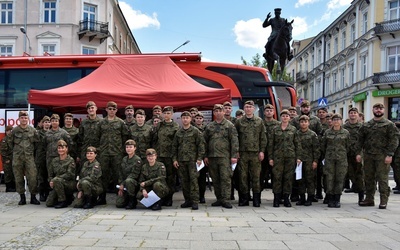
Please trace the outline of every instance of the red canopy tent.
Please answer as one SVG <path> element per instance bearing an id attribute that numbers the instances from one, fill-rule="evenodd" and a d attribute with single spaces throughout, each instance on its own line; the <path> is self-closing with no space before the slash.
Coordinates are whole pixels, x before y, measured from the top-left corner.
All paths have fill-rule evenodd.
<path id="1" fill-rule="evenodd" d="M 100 67 L 84 78 L 65 86 L 48 90 L 30 90 L 28 96 L 29 103 L 32 104 L 52 109 L 56 111 L 69 112 L 85 110 L 85 106 L 88 101 L 94 101 L 98 107 L 105 107 L 108 101 L 115 101 L 121 108 L 130 105 L 139 108 L 151 108 L 155 105 L 167 106 L 167 105 L 182 109 L 190 107 L 212 107 L 214 104 L 223 102 L 231 99 L 230 89 L 215 89 L 204 86 L 192 79 L 184 72 L 167 56 L 163 56 L 141 57 L 139 56 L 134 58 L 128 57 L 108 58 Z"/>

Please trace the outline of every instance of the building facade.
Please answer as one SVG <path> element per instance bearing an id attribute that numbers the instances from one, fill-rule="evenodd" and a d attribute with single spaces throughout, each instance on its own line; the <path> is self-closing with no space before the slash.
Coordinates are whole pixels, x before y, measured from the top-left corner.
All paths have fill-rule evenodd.
<path id="1" fill-rule="evenodd" d="M 141 52 L 130 29 L 122 13 L 117 0 L 0 0 L 0 56 L 13 56 L 26 54 L 33 55 L 90 54 L 134 54 Z"/>
<path id="2" fill-rule="evenodd" d="M 386 105 L 386 117 L 394 121 L 400 120 L 400 4 L 400 0 L 354 0 L 349 8 L 345 11 L 323 31 L 313 38 L 309 44 L 300 50 L 295 41 L 293 46 L 296 53 L 291 69 L 295 75 L 298 97 L 310 100 L 315 111 L 321 104 L 326 103 L 330 112 L 339 113 L 346 119 L 349 108 L 356 107 L 365 114 L 366 119 L 372 118 L 372 106 L 379 101 Z"/>

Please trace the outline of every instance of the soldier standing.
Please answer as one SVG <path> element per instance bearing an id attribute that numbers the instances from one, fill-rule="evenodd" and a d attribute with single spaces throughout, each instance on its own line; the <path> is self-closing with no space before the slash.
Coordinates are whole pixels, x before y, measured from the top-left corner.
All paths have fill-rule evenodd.
<path id="1" fill-rule="evenodd" d="M 35 145 L 39 139 L 38 133 L 33 127 L 29 126 L 29 121 L 28 112 L 24 111 L 19 111 L 19 125 L 13 129 L 7 140 L 10 149 L 13 153 L 13 157 L 12 166 L 15 178 L 17 192 L 20 194 L 20 200 L 18 205 L 25 205 L 26 203 L 24 174 L 26 176 L 31 197 L 30 204 L 40 205 L 40 202 L 36 199 L 37 189 L 37 171 L 34 159 L 34 153 Z"/>
<path id="2" fill-rule="evenodd" d="M 172 160 L 173 154 L 171 146 L 176 132 L 179 128 L 179 126 L 176 122 L 172 120 L 173 113 L 173 109 L 170 105 L 163 108 L 164 120 L 159 123 L 155 129 L 156 133 L 154 137 L 156 141 L 155 142 L 156 147 L 159 157 L 159 161 L 165 164 L 167 176 L 167 182 L 169 189 L 169 193 L 163 202 L 163 205 L 168 206 L 172 206 L 173 199 L 173 195 L 175 191 L 177 170 L 173 165 L 173 161 Z"/>
<path id="3" fill-rule="evenodd" d="M 11 134 L 13 127 L 11 126 L 6 126 L 5 133 L 6 131 L 6 136 L 2 139 L 1 144 L 1 153 L 2 163 L 4 171 L 4 180 L 6 187 L 6 192 L 14 192 L 16 191 L 15 184 L 15 180 L 12 167 L 12 155 L 13 153 L 11 149 L 7 143 L 7 137 Z"/>
<path id="4" fill-rule="evenodd" d="M 292 107 L 294 106 L 290 107 L 289 106 L 288 110 L 290 114 L 290 120 L 291 120 L 296 117 L 298 116 L 296 107 Z"/>
<path id="5" fill-rule="evenodd" d="M 73 125 L 73 116 L 71 113 L 67 113 L 65 114 L 64 115 L 64 125 L 63 129 L 70 135 L 71 139 L 71 145 L 69 145 L 68 150 L 70 156 L 75 160 L 76 160 L 78 156 L 77 141 L 78 137 L 79 129 Z"/>
<path id="6" fill-rule="evenodd" d="M 400 194 L 400 154 L 400 143 L 396 150 L 394 155 L 393 158 L 391 166 L 393 170 L 393 175 L 396 186 L 391 190 L 394 190 L 393 194 Z M 395 123 L 397 129 L 400 129 L 400 123 L 398 122 Z"/>
<path id="7" fill-rule="evenodd" d="M 235 125 L 238 133 L 239 143 L 239 206 L 248 206 L 249 204 L 250 190 L 249 183 L 252 183 L 253 199 L 253 207 L 260 207 L 261 199 L 260 174 L 261 172 L 261 162 L 264 158 L 264 152 L 267 144 L 266 131 L 262 119 L 254 115 L 255 108 L 254 101 L 249 100 L 245 102 L 244 106 L 245 116 L 237 120 Z"/>
<path id="8" fill-rule="evenodd" d="M 146 159 L 146 155 L 145 153 L 147 149 L 151 147 L 152 140 L 153 136 L 153 129 L 152 125 L 145 124 L 145 117 L 146 119 L 145 111 L 141 109 L 138 109 L 135 114 L 136 123 L 132 126 L 131 125 L 130 130 L 131 136 L 136 143 L 136 155 L 139 156 L 144 162 Z"/>
<path id="9" fill-rule="evenodd" d="M 124 121 L 126 125 L 129 129 L 136 123 L 134 116 L 135 112 L 134 111 L 134 107 L 131 105 L 129 105 L 125 107 L 125 115 L 126 117 Z"/>
<path id="10" fill-rule="evenodd" d="M 37 169 L 37 173 L 38 179 L 37 177 L 39 191 L 40 201 L 46 201 L 46 197 L 49 191 L 48 174 L 46 160 L 45 136 L 48 130 L 49 130 L 51 125 L 50 121 L 50 117 L 44 116 L 41 121 L 42 126 L 40 128 L 38 125 L 37 129 L 39 137 L 39 141 L 37 144 L 35 154 L 35 162 Z"/>
<path id="11" fill-rule="evenodd" d="M 198 178 L 199 174 L 195 165 L 200 165 L 204 156 L 205 150 L 204 140 L 202 134 L 199 129 L 191 125 L 191 115 L 188 111 L 184 111 L 181 115 L 182 126 L 175 134 L 172 146 L 173 158 L 173 165 L 178 171 L 179 176 L 181 180 L 183 194 L 185 201 L 181 206 L 181 208 L 185 208 L 190 207 L 194 210 L 198 210 L 199 196 Z"/>
<path id="12" fill-rule="evenodd" d="M 118 174 L 124 153 L 124 143 L 130 136 L 129 131 L 124 121 L 116 116 L 117 110 L 117 105 L 114 101 L 109 101 L 106 108 L 107 116 L 99 122 L 98 136 L 100 139 L 100 144 L 99 148 L 100 154 L 99 159 L 102 169 L 102 177 L 103 193 L 99 197 L 96 205 L 106 205 L 106 193 L 107 189 L 114 190 L 118 180 Z"/>
<path id="13" fill-rule="evenodd" d="M 232 110 L 232 103 L 228 101 L 227 101 L 223 103 L 224 111 L 224 118 L 229 121 L 233 123 L 234 125 L 236 121 L 236 118 L 231 116 Z"/>
<path id="14" fill-rule="evenodd" d="M 46 203 L 46 207 L 64 208 L 71 204 L 74 190 L 76 185 L 75 180 L 75 161 L 72 157 L 68 155 L 68 147 L 67 143 L 63 140 L 59 140 L 57 143 L 57 149 L 59 156 L 53 159 L 50 164 L 48 169 L 48 179 L 50 187 L 53 189 L 50 193 Z"/>
<path id="15" fill-rule="evenodd" d="M 205 204 L 205 193 L 207 185 L 207 178 L 208 166 L 204 166 L 199 172 L 198 182 L 199 190 L 199 203 Z M 194 118 L 195 119 L 194 126 L 197 128 L 203 133 L 205 129 L 204 120 L 204 116 L 202 112 L 197 112 Z"/>
<path id="16" fill-rule="evenodd" d="M 137 204 L 136 194 L 139 190 L 139 176 L 141 172 L 142 165 L 142 161 L 140 157 L 135 154 L 136 148 L 136 142 L 131 139 L 125 142 L 125 150 L 128 155 L 123 158 L 119 174 L 119 188 L 116 203 L 117 208 L 135 209 Z"/>
<path id="17" fill-rule="evenodd" d="M 359 134 L 359 130 L 362 125 L 358 120 L 358 109 L 354 107 L 349 110 L 349 121 L 343 125 L 343 128 L 349 131 L 350 135 L 350 144 L 349 151 L 347 159 L 348 163 L 348 176 L 352 183 L 352 188 L 351 192 L 358 193 L 358 203 L 362 202 L 364 199 L 364 193 L 365 189 L 364 184 L 364 172 L 362 163 L 356 161 L 357 149 L 358 140 Z M 349 192 L 347 189 L 345 192 Z"/>
<path id="18" fill-rule="evenodd" d="M 322 162 L 323 159 L 319 159 L 317 168 L 316 179 L 316 196 L 315 194 L 316 201 L 319 199 L 323 199 L 322 190 L 325 185 L 324 170 Z M 326 107 L 320 107 L 317 112 L 319 118 L 321 123 L 322 128 L 322 132 L 321 135 L 323 135 L 326 130 L 330 128 L 328 121 L 331 120 Z M 327 204 L 328 199 L 326 199 L 325 203 Z M 319 139 L 321 140 L 322 138 L 320 135 Z"/>
<path id="19" fill-rule="evenodd" d="M 161 119 L 162 110 L 161 106 L 157 105 L 155 105 L 152 110 L 152 118 L 147 121 L 146 124 L 152 126 L 154 125 L 154 120 L 155 118 L 159 118 L 161 121 L 160 117 Z"/>
<path id="20" fill-rule="evenodd" d="M 342 122 L 342 116 L 339 114 L 334 114 L 332 117 L 333 127 L 325 131 L 323 136 L 321 145 L 322 153 L 325 157 L 325 167 L 324 165 L 326 176 L 326 191 L 328 198 L 328 207 L 341 208 L 340 200 L 343 188 L 344 179 L 346 175 L 348 166 L 347 160 L 347 156 L 349 151 L 350 141 L 350 133 L 345 129 L 341 126 Z"/>
<path id="21" fill-rule="evenodd" d="M 206 145 L 206 151 L 204 161 L 205 164 L 209 166 L 209 170 L 213 181 L 214 190 L 217 201 L 211 204 L 213 206 L 222 206 L 229 209 L 233 207 L 228 201 L 230 197 L 232 169 L 231 165 L 237 163 L 237 161 L 239 146 L 237 131 L 234 125 L 224 118 L 224 106 L 220 104 L 216 104 L 213 109 L 213 113 L 215 117 L 215 120 L 207 125 L 205 131 L 203 133 Z"/>
<path id="22" fill-rule="evenodd" d="M 373 107 L 373 112 L 374 118 L 362 125 L 359 131 L 359 143 L 357 157 L 357 161 L 361 163 L 361 152 L 364 148 L 364 162 L 365 180 L 366 196 L 365 200 L 359 203 L 360 206 L 374 206 L 374 196 L 376 189 L 376 181 L 379 185 L 380 199 L 379 209 L 386 209 L 390 190 L 388 183 L 388 176 L 393 155 L 399 143 L 399 132 L 393 122 L 390 121 L 383 117 L 385 108 L 382 103 L 376 103 Z"/>

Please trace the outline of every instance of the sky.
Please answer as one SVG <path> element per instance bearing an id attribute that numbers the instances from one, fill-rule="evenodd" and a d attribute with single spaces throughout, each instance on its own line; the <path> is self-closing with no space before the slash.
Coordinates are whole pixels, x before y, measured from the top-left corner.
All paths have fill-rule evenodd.
<path id="1" fill-rule="evenodd" d="M 120 6 L 138 45 L 142 53 L 169 53 L 188 40 L 191 41 L 174 52 L 196 53 L 201 52 L 203 61 L 225 62 L 238 64 L 242 64 L 241 56 L 249 62 L 258 52 L 261 56 L 264 52 L 264 46 L 271 31 L 270 27 L 263 28 L 262 24 L 270 11 L 273 18 L 275 8 L 282 8 L 281 17 L 286 18 L 290 21 L 294 19 L 292 36 L 294 40 L 300 40 L 315 36 L 322 31 L 350 6 L 351 0 L 195 0 L 119 0 Z"/>

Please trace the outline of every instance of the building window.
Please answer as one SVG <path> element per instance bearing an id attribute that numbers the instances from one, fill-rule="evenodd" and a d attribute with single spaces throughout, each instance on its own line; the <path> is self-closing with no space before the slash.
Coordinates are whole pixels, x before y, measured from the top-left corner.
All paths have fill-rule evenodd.
<path id="1" fill-rule="evenodd" d="M 54 44 L 43 44 L 42 47 L 43 54 L 51 55 L 55 55 L 56 53 L 56 45 Z"/>
<path id="2" fill-rule="evenodd" d="M 13 54 L 13 46 L 11 45 L 0 45 L 0 57 L 5 57 L 14 55 Z"/>
<path id="3" fill-rule="evenodd" d="M 321 64 L 322 60 L 322 51 L 320 47 L 317 52 L 317 65 Z"/>
<path id="4" fill-rule="evenodd" d="M 342 48 L 340 49 L 344 50 L 346 47 L 346 31 L 343 31 L 342 34 Z"/>
<path id="5" fill-rule="evenodd" d="M 96 50 L 95 48 L 83 47 L 82 50 L 82 54 L 87 55 L 92 55 L 96 54 Z"/>
<path id="6" fill-rule="evenodd" d="M 388 50 L 388 67 L 387 65 L 388 71 L 391 71 L 400 70 L 400 46 L 395 46 L 393 47 L 389 47 Z"/>
<path id="7" fill-rule="evenodd" d="M 84 3 L 83 16 L 83 20 L 88 22 L 88 26 L 89 30 L 93 30 L 95 29 L 96 15 L 96 6 Z"/>
<path id="8" fill-rule="evenodd" d="M 44 1 L 43 4 L 44 4 L 43 8 L 44 12 L 44 23 L 55 23 L 56 21 L 56 11 L 57 1 Z"/>
<path id="9" fill-rule="evenodd" d="M 335 55 L 338 54 L 338 37 L 335 37 L 334 42 L 334 53 Z"/>
<path id="10" fill-rule="evenodd" d="M 329 42 L 327 45 L 326 57 L 328 61 L 330 59 L 331 49 L 331 45 Z"/>
<path id="11" fill-rule="evenodd" d="M 333 89 L 332 87 L 333 92 L 336 92 L 337 88 L 337 73 L 333 73 L 333 87 L 332 85 Z"/>
<path id="12" fill-rule="evenodd" d="M 367 76 L 367 55 L 363 55 L 362 57 L 361 55 L 361 80 L 365 79 Z"/>
<path id="13" fill-rule="evenodd" d="M 396 0 L 394 1 L 390 1 L 389 4 L 389 20 L 395 20 L 400 18 L 400 0 Z"/>
<path id="14" fill-rule="evenodd" d="M 319 78 L 318 80 L 317 78 L 316 84 L 316 88 L 315 95 L 316 93 L 315 100 L 316 100 L 320 97 L 321 97 L 322 90 L 321 87 L 321 78 Z"/>
<path id="15" fill-rule="evenodd" d="M 330 84 L 329 81 L 330 83 L 330 78 L 331 77 L 327 76 L 325 78 L 325 96 L 328 96 L 330 93 Z"/>
<path id="16" fill-rule="evenodd" d="M 352 64 L 349 64 L 349 83 L 351 86 L 354 82 L 354 63 L 350 63 Z"/>
<path id="17" fill-rule="evenodd" d="M 351 28 L 351 43 L 355 43 L 354 42 L 356 39 L 356 30 L 354 22 L 353 25 L 352 23 L 350 30 Z"/>
<path id="18" fill-rule="evenodd" d="M 314 90 L 314 86 L 312 83 L 310 86 L 310 93 L 311 91 L 310 95 L 311 101 L 314 101 L 315 100 L 315 96 L 313 95 L 315 95 Z"/>
<path id="19" fill-rule="evenodd" d="M 368 29 L 368 12 L 365 12 L 363 15 L 362 24 L 362 28 L 363 34 L 367 33 Z"/>
<path id="20" fill-rule="evenodd" d="M 312 54 L 311 59 L 311 69 L 314 69 L 314 63 L 315 57 L 314 59 L 314 54 Z"/>
<path id="21" fill-rule="evenodd" d="M 1 24 L 11 24 L 12 22 L 13 7 L 13 3 L 11 2 L 0 2 L 1 4 Z"/>
<path id="22" fill-rule="evenodd" d="M 344 88 L 345 76 L 345 68 L 341 68 L 340 71 L 340 84 L 339 89 L 343 89 Z"/>

